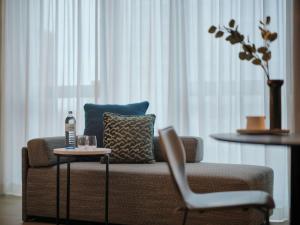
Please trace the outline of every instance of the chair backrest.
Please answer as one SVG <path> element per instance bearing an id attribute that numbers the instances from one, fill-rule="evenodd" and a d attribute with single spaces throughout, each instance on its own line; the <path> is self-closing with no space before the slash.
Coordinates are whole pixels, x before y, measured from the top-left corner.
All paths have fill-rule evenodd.
<path id="1" fill-rule="evenodd" d="M 186 158 L 184 147 L 182 142 L 176 133 L 173 127 L 168 127 L 163 129 L 159 130 L 159 140 L 163 154 L 164 154 L 166 159 L 174 182 L 177 190 L 186 204 L 188 197 L 192 192 L 189 186 L 185 170 L 185 166 Z"/>

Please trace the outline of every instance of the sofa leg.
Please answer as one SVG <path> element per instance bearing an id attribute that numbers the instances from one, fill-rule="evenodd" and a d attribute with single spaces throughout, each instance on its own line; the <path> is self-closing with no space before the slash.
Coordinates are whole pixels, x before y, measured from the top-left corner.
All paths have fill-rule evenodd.
<path id="1" fill-rule="evenodd" d="M 269 212 L 267 209 L 265 217 L 267 218 L 265 219 L 266 221 L 265 225 L 270 225 L 269 216 Z"/>
<path id="2" fill-rule="evenodd" d="M 29 220 L 29 219 L 25 214 L 24 216 L 24 212 L 22 216 L 22 221 L 24 222 L 28 222 Z"/>
<path id="3" fill-rule="evenodd" d="M 183 221 L 182 225 L 185 225 L 187 220 L 188 213 L 188 209 L 185 209 L 184 212 Z"/>

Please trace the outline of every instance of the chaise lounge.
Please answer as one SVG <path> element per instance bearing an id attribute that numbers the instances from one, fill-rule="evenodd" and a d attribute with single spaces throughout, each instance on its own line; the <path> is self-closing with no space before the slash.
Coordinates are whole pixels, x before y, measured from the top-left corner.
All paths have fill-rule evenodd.
<path id="1" fill-rule="evenodd" d="M 157 137 L 154 138 L 154 149 L 156 164 L 110 164 L 109 212 L 109 221 L 113 224 L 138 225 L 154 225 L 181 224 L 183 213 L 175 209 L 181 204 L 181 199 L 174 188 L 167 165 L 161 153 Z M 202 193 L 209 192 L 243 190 L 262 190 L 272 194 L 273 190 L 273 173 L 272 169 L 260 166 L 225 164 L 208 163 L 202 162 L 203 156 L 203 144 L 201 138 L 189 137 L 182 137 L 187 157 L 187 171 L 191 188 L 196 192 Z M 36 217 L 55 218 L 56 214 L 56 160 L 52 149 L 64 146 L 64 137 L 53 137 L 51 138 L 42 138 L 30 140 L 22 150 L 23 206 L 23 220 L 26 221 Z M 105 164 L 100 164 L 98 160 L 81 162 L 73 159 L 71 165 L 71 207 L 70 218 L 74 220 L 104 222 L 104 197 L 105 175 Z M 228 225 L 227 218 L 231 220 L 233 225 L 260 225 L 263 221 L 262 214 L 254 210 L 222 210 L 202 213 L 194 212 L 190 214 L 187 224 L 192 225 L 206 224 L 211 225 Z M 61 216 L 65 218 L 65 207 L 66 179 L 66 165 L 61 165 Z M 61 160 L 66 163 L 66 158 Z"/>

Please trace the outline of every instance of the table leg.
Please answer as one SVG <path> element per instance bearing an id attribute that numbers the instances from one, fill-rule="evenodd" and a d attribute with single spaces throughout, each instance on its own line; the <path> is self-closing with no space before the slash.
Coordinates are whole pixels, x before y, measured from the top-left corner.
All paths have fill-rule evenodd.
<path id="1" fill-rule="evenodd" d="M 61 156 L 57 155 L 57 166 L 56 183 L 56 224 L 59 225 L 60 217 L 60 157 Z"/>
<path id="2" fill-rule="evenodd" d="M 68 160 L 67 165 L 67 199 L 66 204 L 67 202 L 66 207 L 66 224 L 69 225 L 69 221 L 70 209 L 70 163 Z"/>
<path id="3" fill-rule="evenodd" d="M 300 146 L 291 146 L 291 191 L 290 220 L 290 225 L 299 225 L 300 223 L 300 218 L 299 214 L 300 210 Z"/>
<path id="4" fill-rule="evenodd" d="M 106 158 L 106 176 L 105 183 L 106 181 L 105 190 L 105 224 L 107 225 L 109 224 L 108 220 L 109 221 L 108 217 L 109 203 L 109 156 L 107 153 Z"/>

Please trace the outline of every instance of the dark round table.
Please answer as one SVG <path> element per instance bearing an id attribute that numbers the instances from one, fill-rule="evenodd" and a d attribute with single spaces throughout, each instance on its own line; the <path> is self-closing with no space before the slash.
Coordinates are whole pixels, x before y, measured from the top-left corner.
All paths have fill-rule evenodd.
<path id="1" fill-rule="evenodd" d="M 290 225 L 300 225 L 300 165 L 300 134 L 276 135 L 243 135 L 236 133 L 227 133 L 225 134 L 212 134 L 211 137 L 215 139 L 220 141 L 240 143 L 250 144 L 273 145 L 277 145 L 286 146 L 290 147 L 291 153 L 291 188 L 290 211 Z"/>

